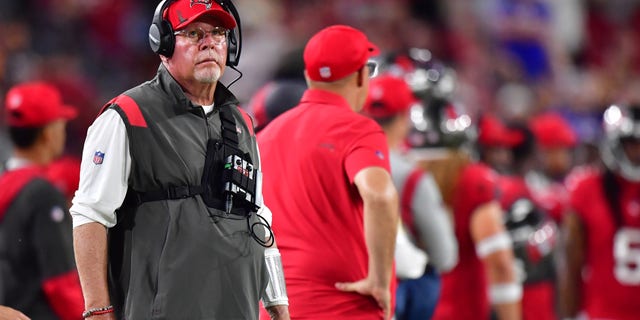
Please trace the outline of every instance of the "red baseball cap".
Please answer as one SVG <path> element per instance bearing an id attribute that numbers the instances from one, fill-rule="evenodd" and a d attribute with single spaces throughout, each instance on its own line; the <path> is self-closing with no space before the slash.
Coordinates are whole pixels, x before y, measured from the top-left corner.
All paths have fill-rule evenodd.
<path id="1" fill-rule="evenodd" d="M 577 136 L 569 124 L 563 117 L 556 113 L 552 112 L 548 112 L 531 118 L 530 125 L 531 129 L 539 145 L 545 148 L 568 147 L 573 147 L 577 142 Z"/>
<path id="2" fill-rule="evenodd" d="M 306 70 L 309 77 L 312 81 L 332 82 L 341 79 L 363 67 L 370 57 L 379 53 L 377 46 L 371 43 L 364 33 L 352 27 L 344 25 L 334 25 L 323 29 L 310 38 L 305 47 L 303 55 Z"/>
<path id="3" fill-rule="evenodd" d="M 403 79 L 390 75 L 382 75 L 375 78 L 371 79 L 367 99 L 362 112 L 373 118 L 387 118 L 409 110 L 412 105 L 418 102 L 407 83 Z"/>
<path id="4" fill-rule="evenodd" d="M 168 19 L 173 29 L 178 30 L 182 29 L 195 20 L 205 15 L 213 17 L 219 20 L 222 24 L 222 26 L 228 29 L 234 29 L 236 26 L 236 22 L 232 15 L 225 11 L 221 5 L 216 0 L 177 0 L 170 4 L 170 5 L 164 14 L 165 19 Z"/>
<path id="5" fill-rule="evenodd" d="M 53 86 L 44 82 L 30 82 L 21 84 L 15 86 L 8 91 L 5 101 L 5 111 L 8 125 L 14 127 L 40 127 L 59 119 L 65 119 L 69 120 L 77 117 L 77 112 L 73 107 L 63 104 L 60 92 Z"/>
<path id="6" fill-rule="evenodd" d="M 483 146 L 492 147 L 514 147 L 523 141 L 524 137 L 522 133 L 518 131 L 509 129 L 506 125 L 504 125 L 500 119 L 492 115 L 483 115 L 480 120 L 478 129 L 479 129 L 478 143 Z"/>

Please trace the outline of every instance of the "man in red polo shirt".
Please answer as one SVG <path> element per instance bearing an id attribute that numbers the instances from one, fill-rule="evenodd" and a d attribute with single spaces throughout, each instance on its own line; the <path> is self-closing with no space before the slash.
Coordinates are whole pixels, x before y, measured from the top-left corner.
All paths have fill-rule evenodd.
<path id="1" fill-rule="evenodd" d="M 305 74 L 309 88 L 304 94 L 299 105 L 276 118 L 258 136 L 263 162 L 264 185 L 263 190 L 265 202 L 273 212 L 273 227 L 281 253 L 292 319 L 389 319 L 393 308 L 392 298 L 394 294 L 393 271 L 393 258 L 398 219 L 398 197 L 389 172 L 389 155 L 385 134 L 376 122 L 358 113 L 362 108 L 367 96 L 370 76 L 376 67 L 367 61 L 378 50 L 361 31 L 343 25 L 337 25 L 323 29 L 309 40 L 304 50 Z"/>

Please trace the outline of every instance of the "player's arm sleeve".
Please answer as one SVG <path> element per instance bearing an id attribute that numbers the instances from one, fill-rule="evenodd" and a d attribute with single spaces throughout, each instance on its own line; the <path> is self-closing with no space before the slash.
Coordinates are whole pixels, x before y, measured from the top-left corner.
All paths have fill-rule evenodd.
<path id="1" fill-rule="evenodd" d="M 511 239 L 503 224 L 503 213 L 498 201 L 494 200 L 479 206 L 474 212 L 471 219 L 470 231 L 476 247 L 476 254 L 484 264 L 488 282 L 489 298 L 499 319 L 520 319 L 521 311 L 522 285 L 516 276 L 514 256 Z"/>
<path id="2" fill-rule="evenodd" d="M 443 272 L 449 271 L 457 264 L 458 258 L 458 244 L 453 229 L 451 219 L 444 206 L 442 198 L 439 190 L 432 175 L 425 173 L 419 182 L 412 201 L 412 211 L 414 214 L 414 222 L 421 241 L 429 257 L 429 261 L 438 271 Z"/>
<path id="3" fill-rule="evenodd" d="M 123 202 L 127 192 L 128 182 L 131 166 L 131 159 L 127 134 L 124 122 L 115 110 L 105 110 L 96 120 L 89 129 L 87 135 L 82 156 L 80 175 L 79 188 L 74 197 L 70 211 L 73 218 L 73 228 L 91 222 L 97 222 L 112 228 L 116 223 L 115 210 L 119 208 Z"/>

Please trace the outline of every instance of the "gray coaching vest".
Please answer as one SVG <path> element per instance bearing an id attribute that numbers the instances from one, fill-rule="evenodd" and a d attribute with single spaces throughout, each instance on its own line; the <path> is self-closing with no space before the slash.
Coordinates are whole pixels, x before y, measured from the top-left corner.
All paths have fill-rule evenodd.
<path id="1" fill-rule="evenodd" d="M 126 125 L 132 162 L 127 200 L 117 212 L 118 224 L 109 231 L 109 277 L 112 299 L 118 318 L 129 319 L 258 319 L 258 302 L 268 282 L 263 249 L 249 234 L 249 226 L 258 221 L 255 214 L 248 218 L 231 215 L 207 206 L 199 194 L 174 195 L 167 199 L 143 202 L 132 201 L 131 194 L 169 190 L 185 190 L 174 187 L 199 186 L 203 172 L 208 139 L 220 139 L 221 126 L 218 108 L 230 108 L 236 121 L 240 150 L 249 154 L 259 168 L 255 136 L 237 106 L 238 102 L 224 86 L 218 84 L 214 96 L 215 110 L 206 116 L 201 107 L 192 104 L 162 64 L 155 78 L 118 96 L 104 107 L 117 110 Z M 257 236 L 264 238 L 264 231 L 262 227 L 253 229 Z"/>

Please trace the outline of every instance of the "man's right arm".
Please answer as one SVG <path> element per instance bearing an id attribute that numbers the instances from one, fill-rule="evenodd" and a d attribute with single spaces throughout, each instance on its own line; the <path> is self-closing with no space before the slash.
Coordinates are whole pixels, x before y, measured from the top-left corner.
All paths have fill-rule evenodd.
<path id="1" fill-rule="evenodd" d="M 364 203 L 364 225 L 365 239 L 369 254 L 369 269 L 367 278 L 357 282 L 335 284 L 339 289 L 347 291 L 355 291 L 361 294 L 371 295 L 376 300 L 389 319 L 391 313 L 390 306 L 390 287 L 393 264 L 395 243 L 399 218 L 398 212 L 399 208 L 397 191 L 394 186 L 389 173 L 381 167 L 368 167 L 361 170 L 355 175 L 354 182 Z"/>
<path id="2" fill-rule="evenodd" d="M 104 225 L 94 222 L 75 227 L 73 231 L 75 255 L 77 267 L 82 287 L 86 310 L 105 307 L 111 305 L 109 295 L 107 280 L 107 230 Z M 112 312 L 101 316 L 93 316 L 93 318 L 115 319 Z"/>
<path id="3" fill-rule="evenodd" d="M 500 320 L 522 318 L 521 308 L 522 286 L 516 276 L 514 258 L 511 239 L 506 230 L 502 221 L 503 213 L 499 203 L 493 200 L 478 207 L 474 212 L 471 219 L 470 231 L 476 247 L 476 253 L 485 265 L 489 284 L 489 297 Z"/>
<path id="4" fill-rule="evenodd" d="M 73 217 L 74 252 L 83 292 L 86 310 L 94 308 L 102 308 L 110 305 L 107 277 L 107 228 L 113 227 L 116 222 L 115 212 L 121 205 L 126 195 L 131 161 L 125 124 L 115 110 L 108 110 L 99 116 L 89 129 L 84 147 L 81 167 L 79 188 L 75 195 L 70 211 Z M 90 317 L 96 319 L 113 317 L 112 312 L 103 315 Z"/>

